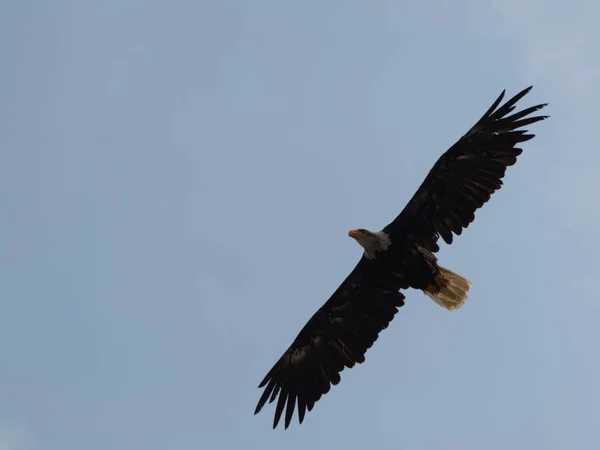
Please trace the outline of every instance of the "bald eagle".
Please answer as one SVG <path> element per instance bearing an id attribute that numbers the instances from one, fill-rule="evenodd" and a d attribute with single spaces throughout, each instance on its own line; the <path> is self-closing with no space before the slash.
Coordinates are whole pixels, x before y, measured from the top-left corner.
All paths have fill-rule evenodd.
<path id="1" fill-rule="evenodd" d="M 420 290 L 440 306 L 450 311 L 462 308 L 472 282 L 438 264 L 435 254 L 439 249 L 438 241 L 440 237 L 449 245 L 474 219 L 474 213 L 500 188 L 507 167 L 515 164 L 522 151 L 517 145 L 533 138 L 533 134 L 519 128 L 544 120 L 549 116 L 529 116 L 548 104 L 540 104 L 509 115 L 518 101 L 532 89 L 530 85 L 498 108 L 505 95 L 505 90 L 474 126 L 440 157 L 401 213 L 379 232 L 360 228 L 348 232 L 363 248 L 364 252 L 354 269 L 320 309 L 311 317 L 290 346 L 266 375 L 258 387 L 264 389 L 253 414 L 259 413 L 265 404 L 277 400 L 273 424 L 276 429 L 285 410 L 285 430 L 289 426 L 296 407 L 299 424 L 303 422 L 307 410 L 311 411 L 317 401 L 341 380 L 340 371 L 365 361 L 366 353 L 404 304 L 405 296 L 399 291 L 411 288 Z"/>

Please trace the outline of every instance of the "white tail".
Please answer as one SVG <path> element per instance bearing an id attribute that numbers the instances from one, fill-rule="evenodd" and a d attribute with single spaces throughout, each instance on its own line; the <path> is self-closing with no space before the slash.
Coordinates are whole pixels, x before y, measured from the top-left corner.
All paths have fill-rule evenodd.
<path id="1" fill-rule="evenodd" d="M 463 277 L 443 267 L 438 267 L 439 272 L 435 279 L 435 284 L 430 284 L 423 290 L 425 294 L 442 307 L 450 311 L 456 310 L 463 306 L 467 299 L 469 290 L 472 283 Z"/>

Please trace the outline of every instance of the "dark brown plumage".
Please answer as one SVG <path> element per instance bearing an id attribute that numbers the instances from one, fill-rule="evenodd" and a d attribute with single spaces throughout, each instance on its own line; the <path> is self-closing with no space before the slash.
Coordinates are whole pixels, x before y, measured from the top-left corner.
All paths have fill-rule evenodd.
<path id="1" fill-rule="evenodd" d="M 465 303 L 470 282 L 437 264 L 438 237 L 450 244 L 474 219 L 475 211 L 488 201 L 493 193 L 501 187 L 506 168 L 514 164 L 523 150 L 516 146 L 535 137 L 520 128 L 542 120 L 548 116 L 527 117 L 547 104 L 541 104 L 510 115 L 518 101 L 530 91 L 530 86 L 498 108 L 504 96 L 504 91 L 475 125 L 439 158 L 421 185 L 401 213 L 379 233 L 355 229 L 351 234 L 366 250 L 355 268 L 321 308 L 310 319 L 287 350 L 269 371 L 258 387 L 264 389 L 256 407 L 255 414 L 267 403 L 277 400 L 273 428 L 277 426 L 283 416 L 286 429 L 296 409 L 300 424 L 318 400 L 340 381 L 340 372 L 364 361 L 366 353 L 404 304 L 405 296 L 399 291 L 410 287 L 421 290 L 442 306 L 450 310 L 458 309 Z"/>
<path id="2" fill-rule="evenodd" d="M 397 218 L 383 230 L 393 234 L 409 232 L 423 246 L 433 252 L 437 252 L 439 248 L 437 240 L 440 235 L 446 243 L 451 244 L 453 240 L 453 233 L 459 235 L 474 219 L 474 212 L 490 199 L 491 195 L 503 185 L 502 181 L 507 167 L 515 164 L 523 150 L 516 145 L 532 139 L 535 135 L 517 129 L 542 120 L 549 116 L 526 117 L 532 113 L 543 108 L 548 104 L 542 104 L 525 109 L 517 113 L 507 116 L 515 107 L 516 103 L 533 88 L 529 87 L 516 95 L 496 110 L 505 95 L 505 90 L 474 126 L 447 151 L 437 161 L 415 194 Z"/>

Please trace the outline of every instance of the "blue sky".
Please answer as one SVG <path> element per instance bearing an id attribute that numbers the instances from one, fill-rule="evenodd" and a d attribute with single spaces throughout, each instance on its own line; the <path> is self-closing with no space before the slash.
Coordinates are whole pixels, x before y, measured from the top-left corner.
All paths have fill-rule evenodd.
<path id="1" fill-rule="evenodd" d="M 413 4 L 404 2 L 140 1 L 80 2 L 4 1 L 0 18 L 1 89 L 0 249 L 0 450 L 76 450 L 193 448 L 212 449 L 263 448 L 428 449 L 586 449 L 598 446 L 600 390 L 598 264 L 600 213 L 597 206 L 598 136 L 600 5 L 591 1 L 454 1 Z M 401 210 L 438 156 L 472 125 L 505 87 L 509 95 L 534 83 L 522 106 L 548 101 L 551 118 L 532 127 L 537 136 L 505 178 L 505 186 L 477 215 L 474 225 L 440 253 L 440 263 L 474 281 L 467 306 L 454 314 L 443 310 L 417 291 L 407 292 L 407 302 L 367 356 L 366 364 L 343 373 L 342 383 L 321 400 L 302 425 L 272 432 L 272 407 L 253 417 L 260 381 L 307 320 L 353 268 L 362 251 L 346 232 L 357 227 L 380 229 Z"/>

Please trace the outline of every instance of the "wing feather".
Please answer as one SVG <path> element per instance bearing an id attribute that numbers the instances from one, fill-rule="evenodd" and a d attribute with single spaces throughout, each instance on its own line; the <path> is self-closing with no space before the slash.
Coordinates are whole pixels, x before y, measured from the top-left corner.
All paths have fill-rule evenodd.
<path id="1" fill-rule="evenodd" d="M 317 401 L 341 381 L 341 372 L 365 361 L 365 354 L 378 338 L 380 332 L 388 326 L 400 307 L 404 305 L 404 295 L 397 290 L 389 289 L 390 280 L 383 284 L 380 275 L 376 284 L 372 281 L 377 278 L 370 276 L 370 266 L 375 264 L 363 257 L 352 272 L 328 300 L 311 318 L 300 332 L 292 344 L 271 369 L 260 384 L 260 388 L 265 388 L 255 410 L 255 414 L 261 411 L 268 399 L 272 403 L 278 395 L 273 424 L 275 429 L 284 415 L 284 428 L 290 425 L 295 407 L 297 411 L 299 424 L 303 422 L 306 410 L 311 411 Z"/>
<path id="2" fill-rule="evenodd" d="M 490 199 L 492 194 L 501 188 L 507 168 L 515 164 L 523 150 L 516 145 L 532 139 L 534 135 L 518 129 L 535 123 L 549 117 L 545 116 L 526 117 L 547 105 L 541 104 L 507 115 L 515 109 L 517 102 L 529 92 L 532 87 L 528 87 L 517 94 L 501 106 L 499 106 L 505 95 L 505 90 L 474 126 L 438 159 L 423 182 L 401 213 L 383 229 L 393 237 L 411 235 L 416 243 L 433 252 L 437 252 L 439 248 L 438 241 L 440 236 L 448 245 L 452 243 L 454 235 L 458 235 L 474 221 L 476 210 L 482 207 Z"/>

